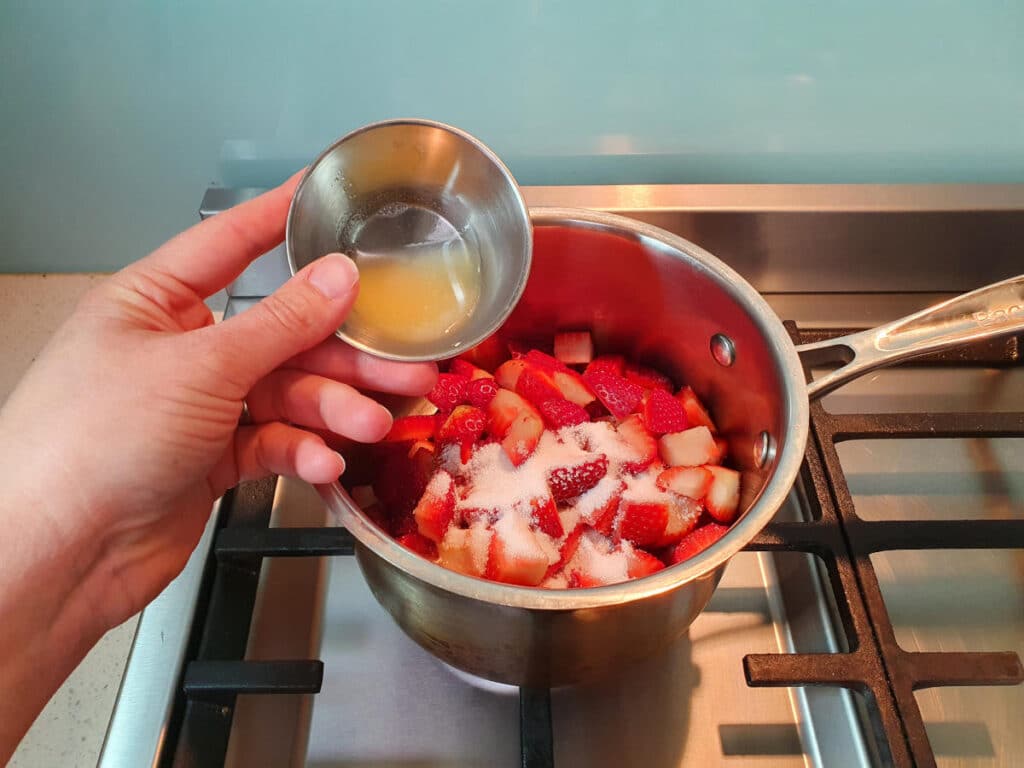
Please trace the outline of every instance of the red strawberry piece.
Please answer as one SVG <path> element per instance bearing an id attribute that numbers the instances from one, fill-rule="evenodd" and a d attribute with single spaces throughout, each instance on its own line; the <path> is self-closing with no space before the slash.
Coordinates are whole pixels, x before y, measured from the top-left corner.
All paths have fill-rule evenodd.
<path id="1" fill-rule="evenodd" d="M 516 340 L 510 340 L 507 344 L 508 353 L 512 359 L 522 359 L 530 351 L 531 347 L 526 343 Z"/>
<path id="2" fill-rule="evenodd" d="M 525 353 L 524 358 L 527 362 L 541 369 L 551 371 L 571 371 L 565 364 L 554 357 L 546 353 L 536 349 L 531 349 Z"/>
<path id="3" fill-rule="evenodd" d="M 676 393 L 675 398 L 680 401 L 687 415 L 688 421 L 691 426 L 707 426 L 712 433 L 717 431 L 715 425 L 706 409 L 693 391 L 689 386 L 684 386 Z"/>
<path id="4" fill-rule="evenodd" d="M 728 456 L 728 443 L 724 438 L 716 436 L 714 440 L 716 448 L 716 455 L 715 460 L 709 463 L 716 464 L 722 464 Z"/>
<path id="5" fill-rule="evenodd" d="M 400 451 L 388 451 L 381 454 L 380 464 L 373 482 L 373 491 L 391 516 L 412 511 L 427 485 L 433 473 L 433 454 L 426 451 L 417 451 L 411 458 L 404 449 Z"/>
<path id="6" fill-rule="evenodd" d="M 556 430 L 568 426 L 573 426 L 589 421 L 589 415 L 583 407 L 563 399 L 550 399 L 540 404 L 539 409 L 547 425 L 552 429 Z"/>
<path id="7" fill-rule="evenodd" d="M 426 440 L 434 437 L 436 428 L 435 416 L 431 415 L 406 416 L 395 419 L 391 429 L 383 439 L 384 442 L 398 442 Z"/>
<path id="8" fill-rule="evenodd" d="M 587 330 L 580 332 L 568 332 L 556 334 L 554 338 L 554 357 L 559 361 L 566 364 L 585 364 L 590 363 L 593 357 L 593 343 L 591 335 Z"/>
<path id="9" fill-rule="evenodd" d="M 450 414 L 439 431 L 438 438 L 442 443 L 457 443 L 460 447 L 460 456 L 462 463 L 466 463 L 471 456 L 473 445 L 486 429 L 488 421 L 487 416 L 482 410 L 473 406 L 460 405 Z"/>
<path id="10" fill-rule="evenodd" d="M 581 523 L 576 526 L 566 537 L 559 550 L 559 557 L 558 561 L 550 565 L 545 575 L 545 578 L 555 575 L 565 567 L 573 558 L 578 548 L 580 539 L 585 529 L 585 525 Z"/>
<path id="11" fill-rule="evenodd" d="M 695 528 L 699 520 L 703 508 L 701 503 L 687 497 L 667 493 L 668 520 L 664 533 L 655 546 L 659 548 L 670 546 L 676 543 L 685 535 Z"/>
<path id="12" fill-rule="evenodd" d="M 655 545 L 663 538 L 669 518 L 668 502 L 662 501 L 633 501 L 625 499 L 620 503 L 619 522 L 619 533 L 620 537 L 639 547 Z"/>
<path id="13" fill-rule="evenodd" d="M 637 410 L 643 396 L 644 390 L 634 383 L 613 374 L 599 371 L 594 373 L 584 374 L 583 380 L 611 413 L 621 420 Z"/>
<path id="14" fill-rule="evenodd" d="M 426 397 L 432 403 L 442 412 L 448 412 L 466 401 L 467 389 L 470 379 L 466 376 L 450 373 L 439 374 L 438 380 L 434 387 Z"/>
<path id="15" fill-rule="evenodd" d="M 503 388 L 512 391 L 516 391 L 518 379 L 527 368 L 526 362 L 519 358 L 515 358 L 502 363 L 495 372 L 495 379 L 498 385 Z"/>
<path id="16" fill-rule="evenodd" d="M 569 576 L 567 587 L 571 589 L 597 587 L 602 585 L 602 582 L 591 576 L 580 571 L 572 571 Z"/>
<path id="17" fill-rule="evenodd" d="M 606 536 L 611 536 L 614 528 L 614 524 L 618 513 L 621 502 L 621 492 L 626 489 L 623 483 L 617 492 L 613 494 L 603 508 L 596 513 L 593 517 L 595 529 Z"/>
<path id="18" fill-rule="evenodd" d="M 436 560 L 438 556 L 438 551 L 435 543 L 417 532 L 411 532 L 397 538 L 398 543 L 428 559 L 432 560 Z"/>
<path id="19" fill-rule="evenodd" d="M 608 467 L 607 457 L 600 455 L 596 458 L 568 467 L 557 467 L 550 470 L 547 477 L 547 481 L 555 501 L 563 501 L 577 496 L 592 488 L 606 475 Z"/>
<path id="20" fill-rule="evenodd" d="M 434 443 L 429 440 L 418 440 L 410 446 L 407 454 L 410 459 L 415 457 L 420 451 L 425 451 L 432 456 L 436 453 L 436 447 Z"/>
<path id="21" fill-rule="evenodd" d="M 703 426 L 698 426 L 681 431 L 665 434 L 658 441 L 660 456 L 668 466 L 700 466 L 714 463 L 718 460 L 719 448 L 709 429 Z"/>
<path id="22" fill-rule="evenodd" d="M 540 531 L 553 538 L 558 539 L 564 535 L 564 531 L 554 499 L 550 496 L 544 499 L 535 499 L 531 501 L 532 517 Z"/>
<path id="23" fill-rule="evenodd" d="M 634 474 L 642 471 L 651 465 L 658 457 L 658 444 L 655 438 L 648 432 L 639 415 L 632 415 L 617 425 L 617 433 L 634 451 L 636 458 L 623 465 L 624 470 Z"/>
<path id="24" fill-rule="evenodd" d="M 714 523 L 709 523 L 696 529 L 685 535 L 672 551 L 669 558 L 671 563 L 675 564 L 695 556 L 709 547 L 725 535 L 729 529 L 728 526 L 721 525 Z"/>
<path id="25" fill-rule="evenodd" d="M 459 357 L 486 371 L 495 371 L 508 357 L 506 345 L 497 335 L 493 335 Z"/>
<path id="26" fill-rule="evenodd" d="M 659 371 L 648 367 L 626 363 L 623 374 L 626 379 L 640 386 L 645 390 L 656 389 L 662 389 L 671 394 L 672 388 L 672 384 L 670 379 Z"/>
<path id="27" fill-rule="evenodd" d="M 657 557 L 643 550 L 634 550 L 630 555 L 628 559 L 628 576 L 631 578 L 641 578 L 661 570 L 666 567 Z"/>
<path id="28" fill-rule="evenodd" d="M 543 421 L 539 412 L 527 401 L 516 393 L 501 388 L 488 405 L 487 410 L 489 421 L 488 431 L 493 436 L 501 439 L 503 449 L 515 466 L 519 466 L 533 453 L 544 429 Z"/>
<path id="29" fill-rule="evenodd" d="M 488 562 L 485 574 L 487 578 L 505 583 L 534 586 L 542 581 L 549 565 L 547 556 L 525 519 L 514 513 L 502 517 L 493 527 L 494 534 L 491 540 Z"/>
<path id="30" fill-rule="evenodd" d="M 578 372 L 567 370 L 556 370 L 550 372 L 551 379 L 556 387 L 560 390 L 561 396 L 573 403 L 584 407 L 595 402 L 595 396 Z"/>
<path id="31" fill-rule="evenodd" d="M 515 391 L 537 407 L 547 400 L 562 398 L 562 393 L 554 384 L 548 374 L 541 370 L 528 366 L 519 377 L 516 383 Z"/>
<path id="32" fill-rule="evenodd" d="M 414 510 L 414 514 L 419 532 L 424 536 L 436 542 L 440 542 L 454 517 L 455 505 L 455 495 L 454 482 L 447 472 L 439 470 L 431 479 Z"/>
<path id="33" fill-rule="evenodd" d="M 658 476 L 656 482 L 659 488 L 699 501 L 704 498 L 712 482 L 712 474 L 706 467 L 671 467 L 662 471 Z"/>
<path id="34" fill-rule="evenodd" d="M 641 412 L 644 423 L 649 432 L 656 435 L 685 430 L 689 425 L 683 405 L 665 390 L 658 388 L 648 390 L 643 399 Z"/>
<path id="35" fill-rule="evenodd" d="M 718 466 L 707 466 L 707 471 L 711 474 L 712 478 L 705 500 L 705 504 L 709 514 L 721 523 L 731 523 L 735 518 L 738 510 L 740 487 L 740 475 L 737 471 Z"/>
<path id="36" fill-rule="evenodd" d="M 623 356 L 619 355 L 602 355 L 593 359 L 587 366 L 583 375 L 600 372 L 613 374 L 618 376 L 622 376 L 625 368 L 625 360 Z"/>
<path id="37" fill-rule="evenodd" d="M 471 381 L 486 378 L 493 378 L 492 374 L 487 371 L 480 368 L 466 360 L 456 358 L 450 362 L 449 372 L 453 374 L 462 375 L 468 377 Z"/>
<path id="38" fill-rule="evenodd" d="M 494 378 L 489 376 L 473 379 L 472 378 L 467 387 L 467 398 L 470 404 L 478 408 L 485 408 L 490 401 L 497 393 L 498 387 Z"/>

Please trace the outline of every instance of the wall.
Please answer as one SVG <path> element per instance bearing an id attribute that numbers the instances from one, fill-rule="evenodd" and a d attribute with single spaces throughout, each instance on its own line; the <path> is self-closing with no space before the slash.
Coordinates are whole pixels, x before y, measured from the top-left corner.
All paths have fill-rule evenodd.
<path id="1" fill-rule="evenodd" d="M 984 1 L 676 2 L 669 0 L 607 4 L 579 0 L 514 2 L 366 0 L 79 2 L 5 1 L 0 8 L 0 271 L 115 269 L 191 223 L 206 184 L 270 184 L 300 166 L 331 140 L 364 122 L 391 116 L 426 116 L 459 125 L 483 138 L 506 159 L 522 183 L 709 182 L 1024 182 L 1024 3 Z"/>

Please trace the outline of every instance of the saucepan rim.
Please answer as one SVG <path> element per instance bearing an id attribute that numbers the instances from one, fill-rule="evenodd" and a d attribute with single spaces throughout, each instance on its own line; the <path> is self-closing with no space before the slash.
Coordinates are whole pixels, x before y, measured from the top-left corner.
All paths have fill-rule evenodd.
<path id="1" fill-rule="evenodd" d="M 715 544 L 689 560 L 640 579 L 585 589 L 548 589 L 510 585 L 472 577 L 443 568 L 405 548 L 378 527 L 358 508 L 338 482 L 317 487 L 321 497 L 360 543 L 407 575 L 447 592 L 499 606 L 540 611 L 569 611 L 619 605 L 672 591 L 712 573 L 750 542 L 773 517 L 791 490 L 803 460 L 809 428 L 809 404 L 803 370 L 795 347 L 780 321 L 759 293 L 736 272 L 696 244 L 651 225 L 619 215 L 586 209 L 546 207 L 530 208 L 533 227 L 568 226 L 630 237 L 646 247 L 692 262 L 749 312 L 776 363 L 780 378 L 782 420 L 787 433 L 778 436 L 778 448 L 768 480 L 746 513 Z"/>

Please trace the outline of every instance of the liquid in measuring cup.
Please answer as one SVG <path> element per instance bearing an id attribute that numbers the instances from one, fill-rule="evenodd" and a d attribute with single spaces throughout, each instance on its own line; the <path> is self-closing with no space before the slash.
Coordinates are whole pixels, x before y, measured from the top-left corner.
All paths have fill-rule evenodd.
<path id="1" fill-rule="evenodd" d="M 381 341 L 424 342 L 441 338 L 456 331 L 471 315 L 480 297 L 481 269 L 479 254 L 463 233 L 436 212 L 415 206 L 395 203 L 387 206 L 368 217 L 353 237 L 349 254 L 354 260 L 360 272 L 359 295 L 347 325 Z"/>

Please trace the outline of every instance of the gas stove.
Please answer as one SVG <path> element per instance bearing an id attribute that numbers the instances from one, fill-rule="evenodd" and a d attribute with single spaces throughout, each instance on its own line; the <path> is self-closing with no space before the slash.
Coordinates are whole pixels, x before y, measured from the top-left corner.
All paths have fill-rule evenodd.
<path id="1" fill-rule="evenodd" d="M 770 765 L 775 766 L 996 766 L 1024 761 L 1024 685 L 1024 384 L 1021 339 L 1010 339 L 915 361 L 847 385 L 812 406 L 812 434 L 800 480 L 776 519 L 733 561 L 708 608 L 669 652 L 593 684 L 553 690 L 522 690 L 475 680 L 447 667 L 409 640 L 371 596 L 353 559 L 351 536 L 331 524 L 315 491 L 285 478 L 244 485 L 221 499 L 186 570 L 142 615 L 100 762 L 100 766 L 399 765 L 478 766 Z M 710 186 L 525 187 L 528 204 L 591 207 L 640 218 L 698 243 L 739 271 L 764 295 L 798 342 L 881 324 L 953 295 L 1021 272 L 1015 235 L 1024 230 L 1024 187 Z M 229 289 L 227 316 L 244 310 L 288 278 L 282 247 L 260 258 Z M 210 188 L 200 214 L 213 215 L 259 191 Z"/>

